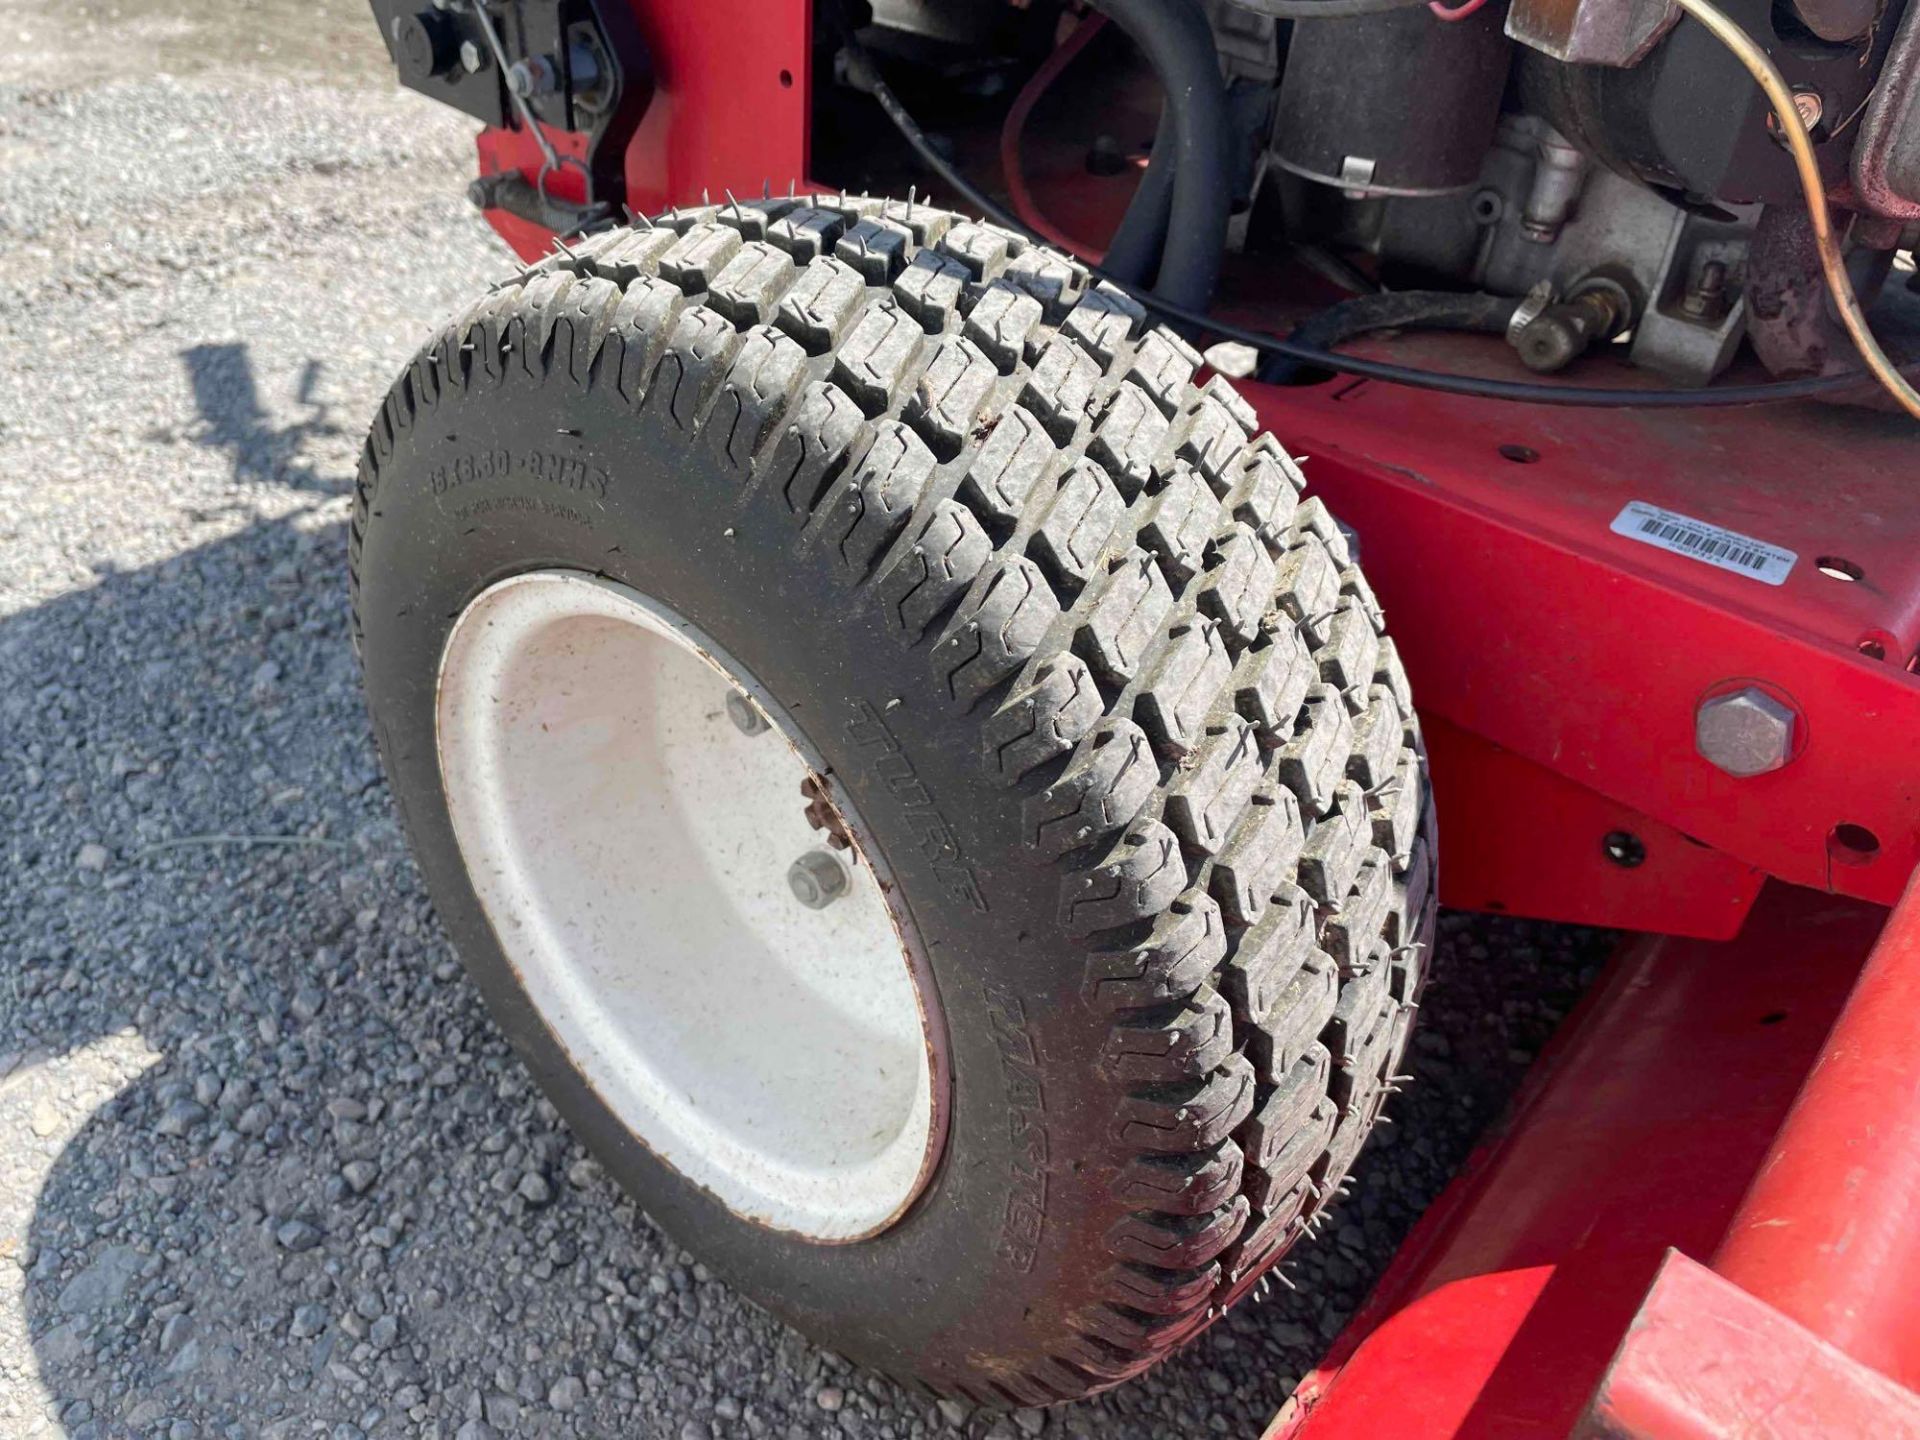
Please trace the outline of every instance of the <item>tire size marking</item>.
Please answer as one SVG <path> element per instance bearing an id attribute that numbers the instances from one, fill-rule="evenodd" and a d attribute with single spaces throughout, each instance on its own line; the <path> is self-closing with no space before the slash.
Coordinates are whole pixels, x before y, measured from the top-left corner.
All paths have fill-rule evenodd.
<path id="1" fill-rule="evenodd" d="M 871 752 L 871 767 L 902 806 L 905 818 L 916 834 L 922 854 L 929 863 L 939 884 L 952 898 L 983 914 L 988 908 L 971 865 L 964 859 L 957 839 L 878 710 L 866 700 L 852 700 L 854 718 L 847 723 L 846 732 L 856 747 Z"/>
<path id="2" fill-rule="evenodd" d="M 429 472 L 429 485 L 436 498 L 481 481 L 524 475 L 554 487 L 597 502 L 606 500 L 612 480 L 608 470 L 577 458 L 537 449 L 516 453 L 503 446 L 462 455 L 435 467 Z"/>
<path id="3" fill-rule="evenodd" d="M 1776 587 L 1783 584 L 1798 559 L 1797 552 L 1673 511 L 1639 501 L 1631 501 L 1620 512 L 1609 526 L 1612 533 Z"/>
<path id="4" fill-rule="evenodd" d="M 1008 989 L 989 982 L 984 989 L 990 1027 L 1000 1057 L 1006 1093 L 1008 1133 L 1015 1151 L 996 1253 L 1016 1270 L 1024 1274 L 1032 1270 L 1045 1221 L 1048 1163 L 1044 1100 L 1039 1077 L 1037 1052 L 1022 1001 Z"/>

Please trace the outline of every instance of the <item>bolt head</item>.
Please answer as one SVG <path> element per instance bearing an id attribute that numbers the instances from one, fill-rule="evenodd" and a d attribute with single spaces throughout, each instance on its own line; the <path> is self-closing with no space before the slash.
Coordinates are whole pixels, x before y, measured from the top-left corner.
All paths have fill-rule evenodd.
<path id="1" fill-rule="evenodd" d="M 770 727 L 769 722 L 753 702 L 738 691 L 729 691 L 725 701 L 727 714 L 738 730 L 749 736 L 765 733 Z"/>
<path id="2" fill-rule="evenodd" d="M 1797 716 L 1791 707 L 1756 687 L 1749 687 L 1712 697 L 1701 703 L 1696 716 L 1696 746 L 1701 756 L 1725 772 L 1738 777 L 1750 777 L 1781 769 L 1792 759 Z"/>
<path id="3" fill-rule="evenodd" d="M 850 879 L 842 862 L 829 852 L 817 850 L 806 853 L 790 867 L 787 878 L 791 891 L 803 905 L 813 909 L 823 909 L 850 889 Z"/>
<path id="4" fill-rule="evenodd" d="M 468 74 L 477 73 L 485 64 L 485 57 L 479 46 L 472 40 L 462 41 L 460 49 L 460 59 L 462 67 Z"/>

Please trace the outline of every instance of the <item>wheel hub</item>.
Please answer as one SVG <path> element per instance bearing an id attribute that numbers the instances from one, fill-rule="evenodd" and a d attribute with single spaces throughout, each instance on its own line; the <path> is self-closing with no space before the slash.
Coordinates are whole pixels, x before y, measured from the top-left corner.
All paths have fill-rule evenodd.
<path id="1" fill-rule="evenodd" d="M 768 695 L 669 608 L 627 587 L 575 571 L 542 571 L 511 578 L 486 589 L 457 619 L 442 654 L 437 710 L 439 760 L 454 831 L 472 884 L 501 948 L 536 1010 L 600 1101 L 653 1153 L 744 1219 L 824 1243 L 862 1239 L 894 1223 L 928 1181 L 944 1134 L 946 1085 L 941 1024 L 930 981 L 843 797 L 829 798 L 822 766 Z M 834 854 L 823 850 L 815 811 L 833 815 Z M 813 903 L 791 876 L 804 870 Z"/>

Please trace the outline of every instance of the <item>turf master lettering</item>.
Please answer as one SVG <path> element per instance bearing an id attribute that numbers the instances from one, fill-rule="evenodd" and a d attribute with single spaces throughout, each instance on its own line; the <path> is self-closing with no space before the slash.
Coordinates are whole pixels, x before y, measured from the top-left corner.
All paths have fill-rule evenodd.
<path id="1" fill-rule="evenodd" d="M 869 702 L 856 699 L 853 703 L 854 717 L 845 728 L 856 746 L 871 752 L 872 768 L 903 807 L 908 823 L 915 830 L 923 856 L 929 861 L 943 890 L 982 914 L 988 909 L 971 866 L 964 860 L 956 837 L 880 714 Z"/>
<path id="2" fill-rule="evenodd" d="M 989 1023 L 1000 1058 L 1007 1097 L 1007 1121 L 1014 1154 L 996 1253 L 1023 1274 L 1031 1270 L 1044 1223 L 1047 1200 L 1047 1146 L 1037 1053 L 1021 998 L 1005 988 L 989 983 L 985 989 Z"/>

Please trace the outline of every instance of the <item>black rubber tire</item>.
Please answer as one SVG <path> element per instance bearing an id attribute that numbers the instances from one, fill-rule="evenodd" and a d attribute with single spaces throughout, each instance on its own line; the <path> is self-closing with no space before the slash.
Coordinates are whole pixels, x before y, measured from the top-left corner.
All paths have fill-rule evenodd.
<path id="1" fill-rule="evenodd" d="M 1193 387 L 1194 351 L 1062 256 L 924 206 L 844 198 L 674 213 L 652 228 L 601 233 L 498 287 L 435 337 L 400 376 L 375 420 L 359 474 L 351 545 L 355 632 L 380 749 L 437 909 L 505 1031 L 576 1131 L 667 1230 L 804 1332 L 883 1372 L 987 1404 L 1042 1404 L 1079 1396 L 1138 1373 L 1203 1328 L 1276 1261 L 1339 1188 L 1390 1090 L 1421 986 L 1434 911 L 1430 793 L 1404 674 L 1346 539 L 1225 381 Z M 947 1014 L 954 1087 L 946 1154 L 926 1193 L 891 1230 L 852 1246 L 816 1246 L 742 1222 L 654 1160 L 575 1076 L 511 976 L 462 869 L 434 762 L 434 677 L 450 623 L 481 589 L 508 574 L 554 565 L 596 571 L 665 600 L 716 639 L 776 697 L 851 798 L 904 891 Z"/>

